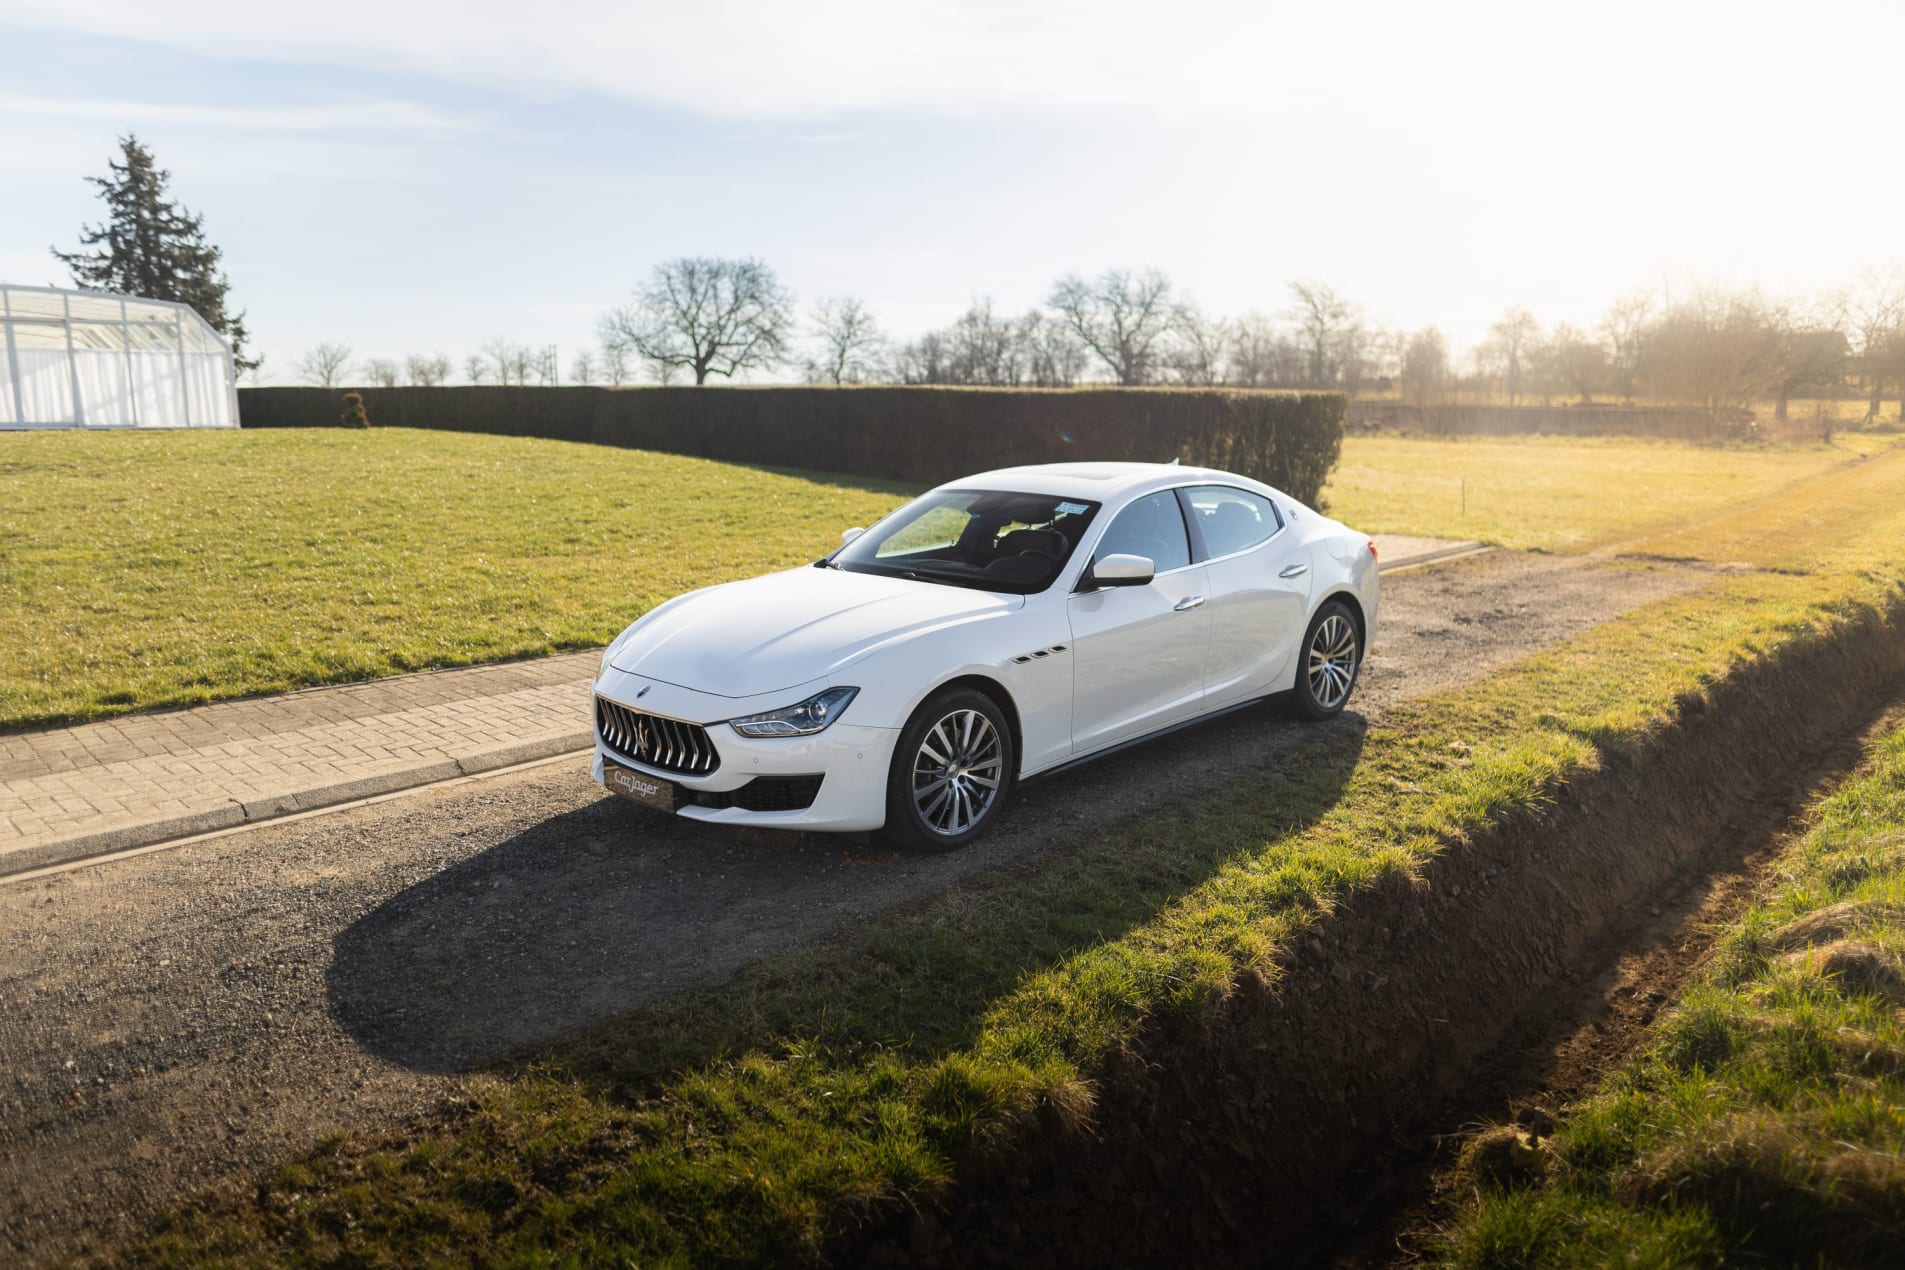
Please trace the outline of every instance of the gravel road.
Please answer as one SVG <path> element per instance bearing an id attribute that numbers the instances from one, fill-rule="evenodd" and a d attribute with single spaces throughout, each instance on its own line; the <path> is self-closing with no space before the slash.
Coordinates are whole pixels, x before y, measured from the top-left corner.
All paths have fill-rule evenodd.
<path id="1" fill-rule="evenodd" d="M 890 905 L 944 888 L 950 879 L 1038 854 L 1055 832 L 1138 813 L 1199 783 L 1238 777 L 1271 764 L 1305 729 L 1267 711 L 1250 711 L 1019 792 L 991 837 L 952 856 L 908 856 L 847 839 L 706 828 L 602 795 L 581 758 L 0 887 L 0 1260 L 53 1261 L 122 1237 L 154 1213 L 210 1189 L 242 1185 L 331 1132 L 389 1127 L 458 1095 L 486 1064 L 671 992 L 709 989 L 758 956 L 798 947 Z M 1394 701 L 1444 690 L 1640 604 L 1699 586 L 1698 572 L 1498 552 L 1385 578 L 1383 629 L 1350 708 L 1367 719 Z"/>

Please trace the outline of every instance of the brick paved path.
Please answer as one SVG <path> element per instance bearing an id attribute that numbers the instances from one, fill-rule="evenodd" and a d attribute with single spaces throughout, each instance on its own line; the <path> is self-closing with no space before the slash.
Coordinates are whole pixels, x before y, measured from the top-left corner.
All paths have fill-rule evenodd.
<path id="1" fill-rule="evenodd" d="M 592 741 L 587 691 L 600 661 L 597 651 L 531 661 L 433 672 L 0 737 L 0 876 L 234 826 L 585 748 Z M 1376 536 L 1384 571 L 1477 546 L 1440 540 Z"/>
<path id="2" fill-rule="evenodd" d="M 588 688 L 600 659 L 597 651 L 531 661 L 402 676 L 365 683 L 114 719 L 67 728 L 0 737 L 0 874 L 245 823 L 585 747 L 589 743 Z"/>

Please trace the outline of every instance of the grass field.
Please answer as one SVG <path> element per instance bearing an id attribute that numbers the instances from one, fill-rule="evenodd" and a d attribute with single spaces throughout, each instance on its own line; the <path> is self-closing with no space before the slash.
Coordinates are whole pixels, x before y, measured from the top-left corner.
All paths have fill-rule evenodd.
<path id="1" fill-rule="evenodd" d="M 681 457 L 551 441 L 381 429 L 0 435 L 0 721 L 0 728 L 600 645 L 652 605 L 688 589 L 806 562 L 837 546 L 842 528 L 868 522 L 906 497 L 895 487 L 811 479 Z"/>
<path id="2" fill-rule="evenodd" d="M 1532 812 L 1603 763 L 1631 763 L 1663 726 L 1747 663 L 1841 632 L 1905 586 L 1905 451 L 1797 488 L 1795 498 L 1840 499 L 1862 526 L 1854 550 L 1820 553 L 1808 527 L 1757 548 L 1770 564 L 1823 560 L 1819 570 L 1716 575 L 1707 591 L 1649 606 L 1459 692 L 1394 708 L 1364 735 L 1314 747 L 1274 781 L 1248 780 L 1061 845 L 1035 867 L 965 882 L 929 905 L 868 920 L 838 944 L 753 968 L 724 990 L 627 1017 L 480 1090 L 472 1109 L 384 1142 L 344 1138 L 293 1164 L 253 1199 L 219 1211 L 187 1213 L 134 1254 L 137 1260 L 196 1265 L 217 1257 L 400 1266 L 443 1257 L 518 1265 L 561 1259 L 638 1264 L 777 1263 L 808 1258 L 869 1209 L 891 1212 L 928 1202 L 980 1154 L 1010 1150 L 1015 1134 L 1040 1115 L 1087 1119 L 1103 1065 L 1160 1028 L 1187 1037 L 1244 975 L 1271 974 L 1278 949 L 1358 889 L 1413 874 L 1429 859 L 1509 817 Z"/>
<path id="3" fill-rule="evenodd" d="M 913 491 L 872 481 L 813 479 L 666 455 L 538 440 L 382 429 L 312 431 L 0 434 L 0 722 L 0 729 L 601 645 L 652 604 L 686 589 L 804 562 L 832 548 L 842 527 L 866 523 Z M 1349 439 L 1329 494 L 1333 513 L 1365 531 L 1479 538 L 1511 546 L 1571 550 L 1697 520 L 1844 463 L 1885 441 L 1848 433 L 1831 447 L 1712 448 L 1642 441 Z"/>
<path id="4" fill-rule="evenodd" d="M 1477 1197 L 1447 1236 L 1440 1258 L 1462 1267 L 1895 1265 L 1905 1246 L 1905 982 L 1905 725 L 1872 743 L 1866 770 L 1821 802 L 1812 829 L 1785 861 L 1775 893 L 1753 907 L 1721 940 L 1710 974 L 1659 1024 L 1644 1056 L 1609 1077 L 1601 1093 L 1565 1113 L 1554 1136 L 1533 1144 L 1508 1125 L 1478 1135 L 1465 1154 Z"/>
<path id="5" fill-rule="evenodd" d="M 1896 439 L 1880 434 L 1845 433 L 1828 446 L 1698 446 L 1685 443 L 1621 438 L 1449 438 L 1349 437 L 1341 460 L 1324 491 L 1330 514 L 1362 530 L 1480 540 L 1513 548 L 1577 551 L 1637 537 L 1713 515 L 1890 445 Z"/>

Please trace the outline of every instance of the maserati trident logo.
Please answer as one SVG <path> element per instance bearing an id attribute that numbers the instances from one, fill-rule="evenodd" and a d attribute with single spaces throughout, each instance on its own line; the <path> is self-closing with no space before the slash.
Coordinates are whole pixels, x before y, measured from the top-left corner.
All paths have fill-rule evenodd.
<path id="1" fill-rule="evenodd" d="M 651 735 L 647 722 L 643 721 L 637 724 L 635 735 L 635 748 L 638 755 L 646 753 L 651 748 Z"/>

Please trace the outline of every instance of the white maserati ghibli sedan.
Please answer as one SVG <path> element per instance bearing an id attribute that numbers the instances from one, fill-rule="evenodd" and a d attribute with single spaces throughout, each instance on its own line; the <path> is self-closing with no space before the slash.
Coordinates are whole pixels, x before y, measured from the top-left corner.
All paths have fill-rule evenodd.
<path id="1" fill-rule="evenodd" d="M 840 548 L 812 565 L 690 592 L 649 610 L 606 649 L 594 690 L 594 777 L 609 789 L 666 812 L 715 823 L 830 831 L 876 831 L 905 846 L 942 850 L 970 843 L 995 819 L 1013 786 L 1271 698 L 1284 698 L 1301 718 L 1326 719 L 1344 708 L 1377 625 L 1379 583 L 1373 542 L 1274 489 L 1243 477 L 1171 464 L 1063 463 L 986 472 L 933 489 L 865 530 L 847 529 Z"/>

